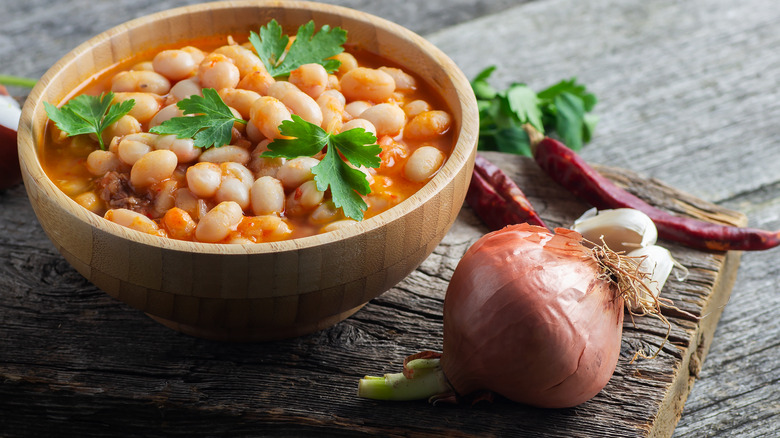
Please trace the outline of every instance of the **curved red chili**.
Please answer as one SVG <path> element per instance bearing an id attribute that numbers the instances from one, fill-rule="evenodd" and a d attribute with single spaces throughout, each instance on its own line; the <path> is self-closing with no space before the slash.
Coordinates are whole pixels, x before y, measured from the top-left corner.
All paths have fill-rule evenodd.
<path id="1" fill-rule="evenodd" d="M 477 155 L 471 182 L 466 197 L 466 201 L 485 224 L 493 230 L 500 229 L 507 225 L 527 222 L 533 225 L 546 226 L 518 186 L 500 169 L 482 156 Z"/>
<path id="2" fill-rule="evenodd" d="M 590 166 L 578 155 L 559 141 L 549 138 L 544 138 L 535 146 L 534 157 L 538 165 L 554 180 L 575 195 L 599 209 L 624 208 L 634 208 L 647 214 L 655 223 L 661 238 L 676 242 L 698 249 L 723 251 L 732 250 L 765 250 L 780 246 L 780 231 L 773 232 L 757 229 L 716 224 L 685 217 L 676 216 L 652 206 L 613 183 Z"/>

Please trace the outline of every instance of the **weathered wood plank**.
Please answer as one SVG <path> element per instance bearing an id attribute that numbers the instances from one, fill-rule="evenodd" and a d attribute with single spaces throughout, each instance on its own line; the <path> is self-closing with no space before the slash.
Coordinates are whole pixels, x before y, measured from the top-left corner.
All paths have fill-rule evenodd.
<path id="1" fill-rule="evenodd" d="M 169 330 L 88 284 L 45 244 L 35 251 L 23 250 L 24 259 L 6 265 L 0 288 L 9 291 L 0 305 L 4 335 L 0 347 L 0 429 L 14 435 L 46 433 L 52 428 L 81 436 L 101 436 L 112 430 L 125 430 L 132 434 L 204 436 L 259 433 L 281 435 L 313 433 L 442 436 L 602 436 L 611 437 L 667 435 L 672 431 L 691 383 L 711 336 L 719 311 L 728 296 L 731 266 L 723 266 L 727 259 L 736 264 L 735 254 L 706 254 L 671 245 L 674 255 L 692 271 L 691 282 L 670 282 L 664 293 L 674 300 L 685 298 L 688 311 L 707 315 L 701 323 L 670 314 L 672 329 L 669 339 L 664 343 L 667 327 L 655 318 L 637 318 L 634 325 L 627 319 L 618 370 L 604 391 L 591 401 L 575 408 L 560 410 L 535 409 L 500 400 L 493 405 L 468 408 L 435 408 L 424 403 L 383 403 L 356 398 L 356 382 L 363 374 L 398 371 L 404 356 L 426 349 L 440 350 L 442 330 L 441 308 L 447 283 L 464 250 L 486 230 L 468 208 L 463 210 L 455 226 L 434 253 L 407 279 L 338 326 L 303 338 L 264 344 L 224 344 L 195 339 Z M 546 220 L 563 226 L 588 208 L 548 181 L 528 159 L 487 154 L 514 175 Z M 629 362 L 639 347 L 654 351 L 664 344 L 656 360 Z M 683 197 L 670 189 L 650 183 L 651 190 L 641 190 L 645 185 L 631 184 L 642 197 L 654 192 Z M 605 168 L 606 173 L 620 181 L 637 182 L 636 175 Z M 20 207 L 20 211 L 32 222 L 32 211 Z M 715 297 L 710 292 L 717 281 L 722 282 Z M 29 225 L 31 234 L 43 239 L 34 225 Z M 701 205 L 719 212 L 723 210 L 697 201 Z"/>
<path id="2" fill-rule="evenodd" d="M 498 64 L 497 85 L 519 80 L 538 87 L 576 74 L 602 99 L 596 109 L 601 118 L 594 142 L 582 152 L 589 160 L 631 169 L 660 179 L 694 195 L 747 214 L 753 227 L 780 229 L 780 192 L 777 139 L 780 108 L 777 90 L 780 4 L 771 0 L 616 1 L 538 0 L 531 2 L 433 0 L 414 3 L 425 11 L 412 13 L 397 3 L 376 0 L 333 0 L 338 3 L 377 13 L 422 33 L 450 54 L 470 77 L 488 64 Z M 780 363 L 776 354 L 780 332 L 780 272 L 777 265 L 780 249 L 762 253 L 744 253 L 733 294 L 725 309 L 708 356 L 675 434 L 681 436 L 772 436 L 778 433 L 777 417 L 780 413 Z M 92 344 L 96 324 L 86 322 L 82 313 L 100 316 L 103 330 L 126 326 L 142 334 L 150 321 L 132 314 L 104 312 L 117 306 L 112 300 L 65 312 L 65 299 L 82 305 L 104 295 L 96 290 L 76 292 L 66 284 L 83 282 L 55 253 L 30 214 L 22 190 L 0 193 L 0 260 L 9 265 L 0 272 L 0 304 L 14 309 L 0 309 L 0 353 L 34 344 L 43 338 L 26 332 L 43 329 L 48 336 L 62 335 L 60 343 Z M 130 18 L 197 0 L 114 0 L 110 2 L 29 0 L 3 3 L 4 26 L 0 30 L 0 72 L 37 77 L 67 51 L 94 34 Z M 386 356 L 388 361 L 411 351 L 394 345 L 401 336 L 372 312 L 371 323 L 362 325 L 372 340 L 397 349 Z M 68 406 L 57 408 L 41 392 L 39 409 L 61 419 L 76 415 Z M 109 427 L 83 415 L 81 429 L 107 432 Z M 121 401 L 106 403 L 118 418 L 123 413 Z M 18 402 L 32 413 L 36 400 L 27 396 Z M 191 425 L 196 421 L 169 413 L 167 418 Z M 251 424 L 233 429 L 248 434 L 256 431 Z M 461 26 L 439 20 L 458 15 Z M 127 351 L 126 340 L 116 337 L 117 348 Z M 470 422 L 469 414 L 444 420 Z M 279 432 L 299 430 L 276 423 Z M 393 315 L 396 307 L 387 307 L 382 316 Z M 42 344 L 57 352 L 57 341 Z M 0 411 L 0 431 L 8 416 Z M 150 433 L 128 424 L 137 434 Z M 146 413 L 156 415 L 159 411 L 150 406 Z M 457 246 L 446 250 L 453 255 L 461 248 Z M 7 302 L 8 289 L 16 299 Z M 14 342 L 4 338 L 16 332 Z M 449 262 L 450 255 L 435 255 Z M 56 368 L 53 355 L 48 366 Z M 47 433 L 45 426 L 31 426 Z"/>

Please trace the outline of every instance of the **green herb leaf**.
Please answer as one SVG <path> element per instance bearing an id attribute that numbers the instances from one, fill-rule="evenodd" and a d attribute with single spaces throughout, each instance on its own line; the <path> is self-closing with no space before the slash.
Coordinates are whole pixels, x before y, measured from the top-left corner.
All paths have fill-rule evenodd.
<path id="1" fill-rule="evenodd" d="M 174 117 L 151 129 L 150 132 L 158 134 L 175 134 L 179 138 L 193 138 L 195 146 L 200 148 L 219 147 L 230 143 L 232 136 L 232 129 L 235 122 L 247 124 L 245 120 L 235 117 L 229 108 L 214 89 L 205 87 L 202 91 L 203 96 L 194 95 L 182 100 L 177 103 L 177 107 L 181 110 L 186 117 Z"/>
<path id="2" fill-rule="evenodd" d="M 56 107 L 48 102 L 44 102 L 44 107 L 49 118 L 64 132 L 71 136 L 86 134 L 96 134 L 101 149 L 105 150 L 105 146 L 101 135 L 104 129 L 131 111 L 135 103 L 133 99 L 127 100 L 113 105 L 114 92 L 107 92 L 99 96 L 85 95 L 80 95 L 72 99 L 60 108 Z"/>
<path id="3" fill-rule="evenodd" d="M 515 84 L 510 87 L 506 93 L 506 98 L 508 102 L 510 110 L 514 113 L 520 123 L 529 123 L 541 132 L 545 132 L 542 121 L 543 114 L 539 106 L 540 101 L 536 93 L 524 84 Z"/>
<path id="4" fill-rule="evenodd" d="M 330 58 L 342 52 L 347 39 L 347 32 L 338 27 L 332 29 L 327 25 L 323 26 L 316 34 L 313 20 L 299 27 L 296 38 L 285 53 L 290 38 L 283 34 L 282 28 L 276 20 L 271 20 L 267 25 L 260 28 L 259 33 L 251 32 L 249 39 L 271 76 L 275 77 L 286 76 L 293 70 L 304 64 L 315 63 L 323 65 L 328 72 L 333 72 L 340 66 L 340 62 Z"/>
<path id="5" fill-rule="evenodd" d="M 488 82 L 490 75 L 495 71 L 495 67 L 489 67 L 478 74 L 472 82 L 472 87 L 477 98 L 480 120 L 479 149 L 500 151 L 530 156 L 531 152 L 528 136 L 522 128 L 523 124 L 530 124 L 542 134 L 557 135 L 568 147 L 577 150 L 590 141 L 598 118 L 588 113 L 593 109 L 597 102 L 596 97 L 574 79 L 560 81 L 537 94 L 525 84 L 515 83 L 503 91 L 496 91 Z"/>
<path id="6" fill-rule="evenodd" d="M 583 100 L 576 96 L 567 92 L 559 93 L 555 98 L 554 104 L 557 109 L 556 116 L 556 130 L 564 144 L 574 151 L 579 150 L 583 145 L 584 117 L 585 113 Z"/>
<path id="7" fill-rule="evenodd" d="M 490 66 L 479 73 L 474 79 L 471 84 L 476 96 L 479 101 L 489 100 L 494 98 L 498 92 L 488 83 L 488 79 L 496 68 L 495 66 Z"/>
<path id="8" fill-rule="evenodd" d="M 380 167 L 380 147 L 375 136 L 361 128 L 356 128 L 337 134 L 329 134 L 318 126 L 304 120 L 297 115 L 293 115 L 291 120 L 284 121 L 280 126 L 280 133 L 291 138 L 276 139 L 268 145 L 269 150 L 261 156 L 293 158 L 300 156 L 313 156 L 326 148 L 326 153 L 320 162 L 311 169 L 319 191 L 325 191 L 330 188 L 332 199 L 336 207 L 341 208 L 346 216 L 356 220 L 362 220 L 367 206 L 361 196 L 370 193 L 370 188 L 364 173 L 352 166 Z"/>

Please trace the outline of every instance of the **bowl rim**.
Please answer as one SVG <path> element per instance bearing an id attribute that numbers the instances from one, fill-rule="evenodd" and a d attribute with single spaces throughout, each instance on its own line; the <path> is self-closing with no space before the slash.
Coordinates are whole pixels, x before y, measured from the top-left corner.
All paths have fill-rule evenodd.
<path id="1" fill-rule="evenodd" d="M 140 244 L 169 250 L 207 254 L 233 254 L 240 255 L 294 251 L 346 240 L 387 225 L 418 208 L 447 186 L 476 153 L 478 122 L 477 104 L 470 83 L 457 65 L 437 47 L 414 32 L 400 25 L 369 13 L 341 6 L 298 0 L 223 0 L 173 8 L 135 18 L 104 31 L 88 39 L 66 54 L 48 69 L 30 93 L 22 109 L 18 132 L 18 152 L 25 185 L 36 184 L 59 204 L 68 206 L 67 211 L 79 220 L 100 231 Z M 232 8 L 276 8 L 298 10 L 344 16 L 356 21 L 365 22 L 416 44 L 421 52 L 435 59 L 437 64 L 446 71 L 458 97 L 459 108 L 450 108 L 460 114 L 460 125 L 450 154 L 444 165 L 431 180 L 411 196 L 397 205 L 377 215 L 340 229 L 322 234 L 272 242 L 237 244 L 194 242 L 154 236 L 113 223 L 83 208 L 56 186 L 44 171 L 39 158 L 40 149 L 35 132 L 40 129 L 39 136 L 43 136 L 43 126 L 35 126 L 35 117 L 43 108 L 43 103 L 64 68 L 99 44 L 147 24 L 151 21 Z M 68 97 L 70 93 L 61 93 L 60 102 Z"/>

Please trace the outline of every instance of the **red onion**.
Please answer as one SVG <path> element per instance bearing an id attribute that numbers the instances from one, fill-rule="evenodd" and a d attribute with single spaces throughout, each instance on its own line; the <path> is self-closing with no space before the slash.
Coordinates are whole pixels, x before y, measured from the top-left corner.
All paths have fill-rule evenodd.
<path id="1" fill-rule="evenodd" d="M 580 233 L 557 228 L 554 235 L 544 227 L 521 224 L 509 226 L 483 236 L 466 253 L 455 270 L 445 297 L 444 310 L 444 347 L 440 359 L 431 359 L 432 355 L 415 355 L 404 365 L 405 373 L 363 378 L 360 383 L 358 395 L 370 398 L 399 400 L 421 398 L 449 392 L 461 397 L 485 391 L 496 393 L 514 401 L 541 407 L 558 408 L 575 406 L 592 398 L 606 385 L 614 371 L 620 351 L 624 302 L 608 266 L 594 251 L 583 245 Z"/>
<path id="2" fill-rule="evenodd" d="M 441 360 L 442 370 L 457 394 L 469 394 L 479 390 L 489 390 L 515 401 L 542 407 L 568 407 L 577 405 L 593 397 L 605 386 L 614 371 L 620 350 L 624 304 L 614 284 L 601 275 L 602 267 L 581 242 L 581 235 L 569 230 L 557 229 L 555 236 L 545 228 L 522 224 L 487 234 L 471 247 L 460 262 L 449 285 L 444 306 L 444 347 Z"/>
<path id="3" fill-rule="evenodd" d="M 13 98 L 9 96 L 5 88 L 0 84 L 0 189 L 4 189 L 17 184 L 21 181 L 21 173 L 19 163 L 17 148 L 17 133 L 19 118 L 21 113 L 19 105 Z"/>

